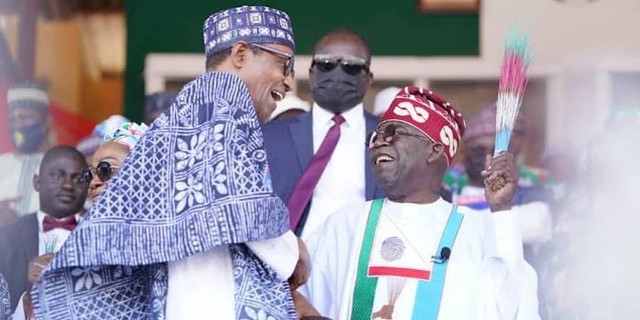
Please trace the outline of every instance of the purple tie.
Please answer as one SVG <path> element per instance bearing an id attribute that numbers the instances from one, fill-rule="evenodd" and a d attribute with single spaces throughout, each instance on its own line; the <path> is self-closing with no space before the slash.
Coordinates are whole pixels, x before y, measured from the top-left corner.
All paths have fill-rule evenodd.
<path id="1" fill-rule="evenodd" d="M 313 192 L 335 149 L 340 136 L 340 125 L 344 122 L 344 118 L 338 114 L 332 118 L 334 125 L 330 128 L 318 150 L 313 156 L 311 160 L 294 189 L 287 204 L 290 214 L 291 230 L 295 231 L 299 224 L 304 210 L 313 195 Z"/>

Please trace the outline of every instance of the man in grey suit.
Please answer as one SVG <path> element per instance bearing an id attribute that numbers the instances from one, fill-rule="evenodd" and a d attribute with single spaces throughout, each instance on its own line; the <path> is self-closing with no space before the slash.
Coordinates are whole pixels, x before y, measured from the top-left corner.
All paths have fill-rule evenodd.
<path id="1" fill-rule="evenodd" d="M 9 287 L 11 302 L 11 308 L 19 312 L 16 308 L 23 293 L 27 292 L 38 277 L 55 252 L 62 244 L 75 226 L 87 195 L 88 183 L 83 177 L 83 173 L 87 170 L 87 164 L 83 155 L 72 147 L 61 146 L 50 149 L 44 156 L 39 171 L 33 178 L 34 189 L 39 193 L 40 207 L 39 211 L 22 217 L 10 225 L 0 228 L 0 272 L 4 275 Z M 29 294 L 23 295 L 28 300 Z"/>

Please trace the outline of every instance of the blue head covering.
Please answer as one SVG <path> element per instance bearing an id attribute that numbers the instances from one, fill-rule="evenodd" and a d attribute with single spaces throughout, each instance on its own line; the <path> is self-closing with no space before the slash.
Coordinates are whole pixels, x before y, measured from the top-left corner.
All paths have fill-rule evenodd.
<path id="1" fill-rule="evenodd" d="M 104 142 L 113 141 L 126 146 L 131 151 L 139 141 L 146 131 L 149 129 L 147 125 L 143 123 L 142 124 L 138 124 L 134 122 L 127 122 L 122 124 L 116 129 L 112 132 L 108 133 L 104 136 Z"/>
<path id="2" fill-rule="evenodd" d="M 46 112 L 49 112 L 49 100 L 47 92 L 46 85 L 43 83 L 35 81 L 28 81 L 24 82 L 13 83 L 8 90 L 7 95 L 7 102 L 9 109 L 24 107 L 34 107 Z"/>
<path id="3" fill-rule="evenodd" d="M 295 47 L 293 33 L 289 17 L 285 12 L 275 9 L 263 6 L 244 6 L 225 10 L 213 14 L 205 21 L 203 30 L 205 49 L 205 53 L 207 57 L 224 50 L 230 48 L 238 41 L 244 41 L 252 43 L 274 43 L 284 45 L 294 49 Z"/>
<path id="4" fill-rule="evenodd" d="M 184 87 L 169 110 L 158 118 L 131 151 L 116 176 L 111 180 L 106 190 L 66 241 L 34 288 L 34 307 L 40 319 L 77 319 L 88 313 L 97 319 L 114 317 L 113 312 L 122 315 L 121 319 L 159 318 L 163 311 L 167 291 L 166 262 L 179 260 L 221 245 L 230 245 L 234 266 L 240 270 L 236 275 L 236 307 L 240 315 L 245 308 L 244 302 L 268 309 L 274 319 L 289 319 L 295 315 L 288 285 L 240 244 L 277 237 L 289 229 L 289 217 L 284 203 L 274 194 L 271 186 L 263 137 L 249 92 L 240 78 L 228 73 L 207 72 Z"/>
<path id="5" fill-rule="evenodd" d="M 103 143 L 105 134 L 115 131 L 120 125 L 129 121 L 128 119 L 120 115 L 114 115 L 95 126 L 92 134 L 84 138 L 76 145 L 76 149 L 86 156 L 90 156 L 94 154 L 97 150 Z"/>
<path id="6" fill-rule="evenodd" d="M 113 115 L 101 122 L 95 127 L 92 133 L 94 136 L 98 136 L 102 139 L 107 134 L 113 132 L 118 129 L 121 125 L 130 121 L 129 119 L 123 116 L 119 115 Z"/>

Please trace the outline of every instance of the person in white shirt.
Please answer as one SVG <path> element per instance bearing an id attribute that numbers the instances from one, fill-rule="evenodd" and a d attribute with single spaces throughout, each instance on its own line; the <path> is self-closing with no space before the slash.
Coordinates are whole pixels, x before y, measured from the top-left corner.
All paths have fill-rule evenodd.
<path id="1" fill-rule="evenodd" d="M 38 209 L 38 196 L 32 187 L 33 176 L 37 173 L 43 154 L 50 146 L 48 137 L 51 124 L 48 95 L 45 86 L 39 82 L 27 81 L 12 84 L 7 93 L 8 117 L 8 132 L 16 149 L 15 151 L 0 155 L 0 166 L 11 169 L 0 172 L 0 226 L 8 224 L 20 216 L 28 214 Z"/>
<path id="2" fill-rule="evenodd" d="M 33 179 L 33 185 L 39 196 L 40 204 L 39 211 L 24 216 L 12 224 L 0 229 L 0 270 L 6 277 L 11 295 L 11 305 L 17 314 L 29 309 L 29 294 L 22 294 L 28 291 L 56 252 L 62 245 L 76 225 L 86 197 L 88 182 L 82 179 L 83 173 L 87 166 L 84 156 L 74 148 L 65 146 L 59 146 L 51 149 L 44 155 L 39 172 Z M 24 306 L 18 306 L 19 302 L 24 302 Z"/>
<path id="3" fill-rule="evenodd" d="M 535 274 L 523 258 L 522 239 L 516 215 L 511 212 L 511 200 L 516 189 L 518 177 L 513 154 L 502 153 L 492 159 L 487 159 L 487 165 L 482 174 L 485 180 L 485 193 L 490 205 L 490 213 L 452 205 L 441 198 L 440 187 L 444 173 L 453 160 L 465 127 L 463 117 L 449 103 L 426 89 L 410 86 L 399 92 L 369 140 L 370 160 L 374 166 L 377 181 L 388 197 L 336 212 L 307 242 L 312 259 L 312 273 L 307 284 L 300 289 L 320 313 L 333 319 L 418 319 L 422 320 L 481 319 L 538 319 Z"/>
<path id="4" fill-rule="evenodd" d="M 291 229 L 304 239 L 323 224 L 328 216 L 340 208 L 353 203 L 361 203 L 383 195 L 375 183 L 367 157 L 367 150 L 363 145 L 367 133 L 374 129 L 378 122 L 376 117 L 365 111 L 363 100 L 373 81 L 373 74 L 370 70 L 371 52 L 366 40 L 352 30 L 338 29 L 324 35 L 315 46 L 311 65 L 309 69 L 310 84 L 314 102 L 310 112 L 291 118 L 269 122 L 263 127 L 274 189 L 277 195 L 285 201 L 290 212 Z"/>

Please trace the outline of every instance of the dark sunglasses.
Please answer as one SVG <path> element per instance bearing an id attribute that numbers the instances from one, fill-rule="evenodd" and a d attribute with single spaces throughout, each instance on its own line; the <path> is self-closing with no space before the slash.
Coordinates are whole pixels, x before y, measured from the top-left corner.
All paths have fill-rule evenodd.
<path id="1" fill-rule="evenodd" d="M 112 166 L 109 162 L 103 161 L 98 163 L 98 164 L 94 171 L 91 167 L 84 170 L 82 174 L 82 178 L 81 178 L 84 183 L 89 183 L 93 179 L 93 175 L 96 174 L 99 179 L 103 182 L 106 182 L 111 179 L 115 171 L 121 167 L 117 166 Z"/>
<path id="2" fill-rule="evenodd" d="M 289 75 L 293 77 L 295 76 L 294 64 L 295 60 L 294 55 L 288 53 L 265 45 L 254 43 L 247 44 L 252 47 L 257 48 L 270 53 L 277 56 L 285 59 L 283 69 L 283 74 L 285 77 Z"/>
<path id="3" fill-rule="evenodd" d="M 378 129 L 369 133 L 365 142 L 365 146 L 369 148 L 373 148 L 374 144 L 379 135 L 387 143 L 393 143 L 398 136 L 406 136 L 413 137 L 430 142 L 432 141 L 424 136 L 420 134 L 414 134 L 407 132 L 403 129 L 395 125 L 388 125 L 381 130 L 378 127 Z"/>
<path id="4" fill-rule="evenodd" d="M 324 55 L 318 54 L 313 57 L 312 66 L 315 66 L 319 71 L 324 72 L 329 72 L 336 68 L 339 64 L 343 71 L 350 75 L 355 75 L 363 71 L 369 72 L 369 67 L 366 60 L 358 57 L 348 56 L 340 56 Z"/>

